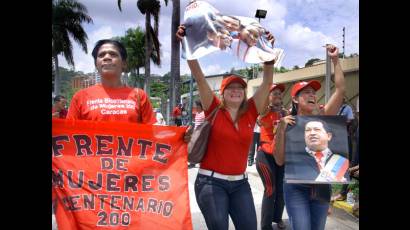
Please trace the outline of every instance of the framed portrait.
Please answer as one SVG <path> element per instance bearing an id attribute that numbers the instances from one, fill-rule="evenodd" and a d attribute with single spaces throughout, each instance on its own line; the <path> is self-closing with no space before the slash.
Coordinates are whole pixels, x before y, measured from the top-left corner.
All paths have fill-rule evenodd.
<path id="1" fill-rule="evenodd" d="M 327 184 L 341 184 L 350 183 L 348 170 L 349 166 L 348 139 L 347 135 L 346 118 L 342 116 L 296 116 L 296 124 L 292 126 L 288 126 L 286 130 L 285 157 L 285 183 Z"/>

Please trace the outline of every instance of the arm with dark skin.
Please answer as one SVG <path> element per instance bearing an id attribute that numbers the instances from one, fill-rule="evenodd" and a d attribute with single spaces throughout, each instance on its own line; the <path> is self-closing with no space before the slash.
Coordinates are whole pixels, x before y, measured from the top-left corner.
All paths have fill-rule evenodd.
<path id="1" fill-rule="evenodd" d="M 291 115 L 287 115 L 289 116 L 282 117 L 279 124 L 278 128 L 276 132 L 275 140 L 276 146 L 275 151 L 273 155 L 276 162 L 279 166 L 283 166 L 285 159 L 285 139 L 286 129 L 288 125 L 293 125 L 297 122 L 295 122 L 295 117 Z"/>

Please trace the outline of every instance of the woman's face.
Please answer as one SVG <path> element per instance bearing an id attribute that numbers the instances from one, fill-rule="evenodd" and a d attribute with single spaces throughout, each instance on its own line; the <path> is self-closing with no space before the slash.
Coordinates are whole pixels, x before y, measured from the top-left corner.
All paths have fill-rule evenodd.
<path id="1" fill-rule="evenodd" d="M 121 74 L 122 74 L 123 70 L 126 66 L 125 61 L 124 63 L 122 59 L 120 53 L 118 49 L 115 45 L 108 43 L 106 43 L 101 46 L 98 51 L 96 61 L 96 67 L 102 78 L 120 78 Z"/>
<path id="2" fill-rule="evenodd" d="M 244 30 L 241 32 L 241 36 L 244 41 L 251 47 L 251 46 L 255 46 L 257 41 L 254 37 L 249 31 L 245 30 Z"/>
<path id="3" fill-rule="evenodd" d="M 240 105 L 243 101 L 245 97 L 245 88 L 239 83 L 234 82 L 234 83 L 229 84 L 225 89 L 223 93 L 223 97 L 226 103 L 231 104 L 238 104 Z"/>
<path id="4" fill-rule="evenodd" d="M 302 110 L 305 113 L 311 114 L 314 110 L 318 108 L 317 101 L 316 91 L 310 86 L 308 86 L 300 91 L 294 100 L 298 105 L 298 110 Z"/>
<path id="5" fill-rule="evenodd" d="M 282 104 L 282 93 L 280 89 L 277 88 L 275 89 L 271 92 L 270 91 L 269 98 L 270 105 L 278 106 Z"/>
<path id="6" fill-rule="evenodd" d="M 220 49 L 223 50 L 224 50 L 231 45 L 233 39 L 229 35 L 222 33 L 223 34 L 219 34 L 219 44 L 218 44 Z"/>

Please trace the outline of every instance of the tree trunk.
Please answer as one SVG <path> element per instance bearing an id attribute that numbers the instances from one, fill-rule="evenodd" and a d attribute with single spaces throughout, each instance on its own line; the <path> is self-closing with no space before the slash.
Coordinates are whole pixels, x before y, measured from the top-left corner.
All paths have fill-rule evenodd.
<path id="1" fill-rule="evenodd" d="M 180 91 L 181 87 L 180 83 L 180 43 L 177 39 L 175 35 L 180 24 L 180 0 L 173 0 L 172 17 L 171 46 L 171 74 L 170 78 L 171 80 L 171 84 L 170 91 L 172 90 L 170 101 L 170 106 L 171 112 L 174 105 L 180 101 Z"/>
<path id="2" fill-rule="evenodd" d="M 135 77 L 134 88 L 139 87 L 137 88 L 142 88 L 140 87 L 139 74 L 139 68 L 137 68 L 137 72 Z M 138 80 L 138 84 L 137 86 L 137 82 Z"/>
<path id="3" fill-rule="evenodd" d="M 56 55 L 54 56 L 55 66 L 55 71 L 54 88 L 54 93 L 56 96 L 60 94 L 60 78 L 59 71 L 58 60 L 58 56 Z"/>
<path id="4" fill-rule="evenodd" d="M 145 13 L 146 17 L 145 26 L 146 31 L 145 42 L 145 76 L 144 89 L 149 99 L 150 93 L 150 85 L 149 87 L 150 79 L 150 58 L 152 50 L 152 41 L 150 31 L 150 13 L 148 12 Z"/>

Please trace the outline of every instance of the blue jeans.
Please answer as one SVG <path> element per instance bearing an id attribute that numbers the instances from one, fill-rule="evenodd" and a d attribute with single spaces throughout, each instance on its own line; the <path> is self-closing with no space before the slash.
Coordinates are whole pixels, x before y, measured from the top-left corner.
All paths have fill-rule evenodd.
<path id="1" fill-rule="evenodd" d="M 195 192 L 197 203 L 205 219 L 208 230 L 228 230 L 229 226 L 229 215 L 230 215 L 236 230 L 256 230 L 257 226 L 256 213 L 250 186 L 247 178 L 236 181 L 229 181 L 199 174 L 198 173 L 195 183 Z"/>
<path id="2" fill-rule="evenodd" d="M 286 208 L 289 218 L 290 224 L 293 230 L 324 230 L 326 222 L 327 217 L 327 213 L 329 206 L 329 201 L 322 200 L 317 198 L 312 198 L 312 189 L 311 185 L 296 184 L 292 184 L 284 183 L 284 192 L 285 204 Z"/>

